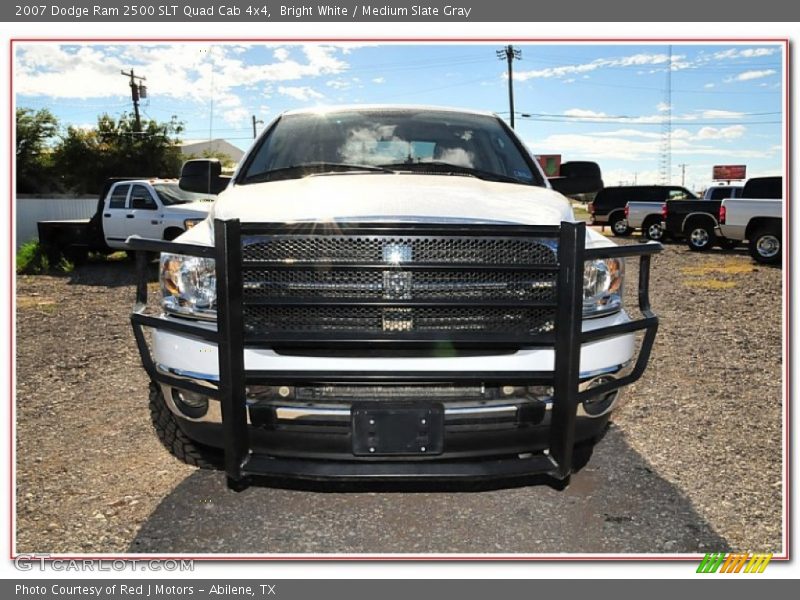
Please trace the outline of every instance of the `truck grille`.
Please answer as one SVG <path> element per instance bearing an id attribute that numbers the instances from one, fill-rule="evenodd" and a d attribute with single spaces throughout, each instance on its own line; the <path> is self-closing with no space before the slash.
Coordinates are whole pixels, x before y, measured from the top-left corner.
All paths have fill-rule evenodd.
<path id="1" fill-rule="evenodd" d="M 252 340 L 300 341 L 314 338 L 354 341 L 393 340 L 450 341 L 512 341 L 550 334 L 554 331 L 558 268 L 557 239 L 530 235 L 505 235 L 495 226 L 493 236 L 480 228 L 457 228 L 459 235 L 419 235 L 405 234 L 371 235 L 341 234 L 341 227 L 318 225 L 313 234 L 244 235 L 242 241 L 243 320 L 245 336 Z"/>
<path id="2" fill-rule="evenodd" d="M 442 264 L 455 263 L 524 265 L 537 264 L 556 264 L 556 256 L 552 249 L 541 240 L 518 238 L 490 238 L 456 237 L 445 238 L 393 236 L 382 237 L 298 235 L 294 236 L 248 236 L 243 241 L 243 257 L 245 261 L 261 261 L 285 264 L 304 262 L 328 264 L 379 263 L 389 262 L 394 258 L 399 262 L 436 263 Z M 393 249 L 404 248 L 403 252 L 393 254 Z"/>

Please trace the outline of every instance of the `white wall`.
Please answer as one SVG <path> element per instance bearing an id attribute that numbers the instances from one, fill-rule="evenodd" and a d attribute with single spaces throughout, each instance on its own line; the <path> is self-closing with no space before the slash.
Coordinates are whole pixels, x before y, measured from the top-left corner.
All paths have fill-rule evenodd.
<path id="1" fill-rule="evenodd" d="M 16 248 L 20 247 L 25 242 L 38 239 L 37 222 L 48 220 L 87 219 L 94 214 L 97 204 L 97 197 L 73 198 L 40 198 L 20 197 L 15 199 L 16 229 Z"/>

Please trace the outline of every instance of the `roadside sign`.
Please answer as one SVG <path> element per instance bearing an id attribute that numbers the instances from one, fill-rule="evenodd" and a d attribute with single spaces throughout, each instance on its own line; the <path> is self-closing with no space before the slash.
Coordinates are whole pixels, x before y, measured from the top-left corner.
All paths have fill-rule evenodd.
<path id="1" fill-rule="evenodd" d="M 713 168 L 713 180 L 717 181 L 746 180 L 746 165 L 715 165 Z"/>
<path id="2" fill-rule="evenodd" d="M 545 174 L 548 178 L 556 177 L 560 177 L 561 158 L 561 154 L 550 154 L 548 155 L 537 155 L 536 158 Z"/>

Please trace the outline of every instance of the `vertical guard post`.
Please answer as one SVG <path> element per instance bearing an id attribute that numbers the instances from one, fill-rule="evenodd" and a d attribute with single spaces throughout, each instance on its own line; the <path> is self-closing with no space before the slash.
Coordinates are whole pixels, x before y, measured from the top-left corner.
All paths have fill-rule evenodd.
<path id="1" fill-rule="evenodd" d="M 550 431 L 550 456 L 555 462 L 555 476 L 564 480 L 570 475 L 574 442 L 580 363 L 583 293 L 583 259 L 586 230 L 585 223 L 561 222 L 558 253 L 559 269 L 557 295 L 556 329 L 555 334 L 554 395 Z"/>
<path id="2" fill-rule="evenodd" d="M 218 220 L 214 221 L 217 289 L 217 324 L 219 336 L 218 350 L 219 366 L 219 384 L 224 442 L 225 469 L 230 483 L 237 484 L 244 480 L 243 467 L 249 455 L 245 393 L 242 293 L 242 262 L 240 226 L 239 220 Z"/>

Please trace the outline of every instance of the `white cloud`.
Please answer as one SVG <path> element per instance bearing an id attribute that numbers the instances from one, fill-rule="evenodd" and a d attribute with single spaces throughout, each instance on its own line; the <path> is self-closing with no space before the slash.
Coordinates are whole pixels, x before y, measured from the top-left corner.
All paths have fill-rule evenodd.
<path id="1" fill-rule="evenodd" d="M 706 83 L 704 86 L 705 89 L 711 89 L 715 87 L 715 83 Z"/>
<path id="2" fill-rule="evenodd" d="M 581 74 L 604 68 L 626 67 L 646 65 L 663 65 L 669 62 L 670 58 L 668 54 L 652 54 L 641 53 L 612 59 L 597 59 L 587 63 L 566 65 L 526 71 L 519 71 L 514 74 L 515 79 L 521 81 L 540 78 L 560 78 L 568 75 Z M 685 56 L 673 56 L 673 68 L 683 60 Z"/>
<path id="3" fill-rule="evenodd" d="M 170 45 L 160 44 L 147 44 L 108 46 L 91 45 L 79 46 L 48 43 L 29 43 L 19 45 L 16 52 L 15 87 L 18 94 L 62 98 L 105 98 L 128 95 L 128 91 L 119 72 L 131 68 L 145 76 L 152 98 L 157 96 L 206 101 L 212 96 L 228 93 L 241 86 L 290 81 L 342 73 L 349 67 L 348 63 L 341 59 L 342 48 L 328 44 L 301 45 L 303 60 L 291 59 L 281 46 L 273 51 L 275 62 L 247 63 L 240 54 L 241 45 L 187 43 Z"/>
<path id="4" fill-rule="evenodd" d="M 573 108 L 571 109 L 565 110 L 563 114 L 570 117 L 585 118 L 589 119 L 594 118 L 605 118 L 607 117 L 606 113 L 585 109 Z"/>
<path id="5" fill-rule="evenodd" d="M 718 60 L 742 58 L 755 58 L 769 56 L 774 54 L 779 50 L 775 47 L 760 47 L 758 48 L 749 48 L 741 49 L 733 48 L 723 51 L 718 52 L 712 55 L 713 58 Z"/>
<path id="6" fill-rule="evenodd" d="M 645 132 L 633 132 L 624 129 L 602 134 L 557 134 L 551 135 L 530 145 L 542 153 L 560 153 L 576 160 L 596 160 L 600 162 L 611 160 L 621 160 L 652 163 L 661 153 L 661 136 Z M 727 131 L 716 130 L 715 132 L 706 132 L 702 135 L 709 136 L 713 133 L 716 137 L 700 137 L 700 133 L 672 137 L 671 145 L 673 154 L 673 160 L 680 156 L 707 155 L 716 159 L 720 157 L 739 158 L 768 158 L 773 154 L 768 151 L 722 146 L 711 143 L 714 139 L 732 139 L 744 133 L 735 130 Z M 631 139 L 638 136 L 643 139 Z"/>
<path id="7" fill-rule="evenodd" d="M 326 82 L 326 86 L 332 88 L 336 90 L 343 90 L 347 89 L 351 87 L 351 82 L 341 79 L 336 79 L 334 80 L 330 80 Z"/>
<path id="8" fill-rule="evenodd" d="M 706 109 L 701 112 L 702 118 L 707 119 L 715 119 L 719 118 L 726 119 L 733 119 L 745 117 L 745 113 L 736 111 L 732 111 L 716 109 Z"/>
<path id="9" fill-rule="evenodd" d="M 309 87 L 305 86 L 279 86 L 277 90 L 279 94 L 287 96 L 299 101 L 305 101 L 324 98 L 324 95 Z"/>
<path id="10" fill-rule="evenodd" d="M 385 83 L 385 78 L 383 77 L 376 77 L 376 78 L 371 79 L 372 83 L 378 84 L 382 84 Z"/>
<path id="11" fill-rule="evenodd" d="M 733 125 L 726 127 L 718 128 L 705 126 L 700 129 L 697 134 L 697 139 L 734 139 L 742 137 L 746 131 L 746 127 L 742 125 Z"/>
<path id="12" fill-rule="evenodd" d="M 765 69 L 763 70 L 751 70 L 743 72 L 730 79 L 725 81 L 748 81 L 762 78 L 772 76 L 778 72 L 774 69 Z"/>
<path id="13" fill-rule="evenodd" d="M 656 107 L 659 112 L 666 112 L 670 110 L 671 109 L 671 105 L 667 103 L 663 102 L 659 102 Z"/>

